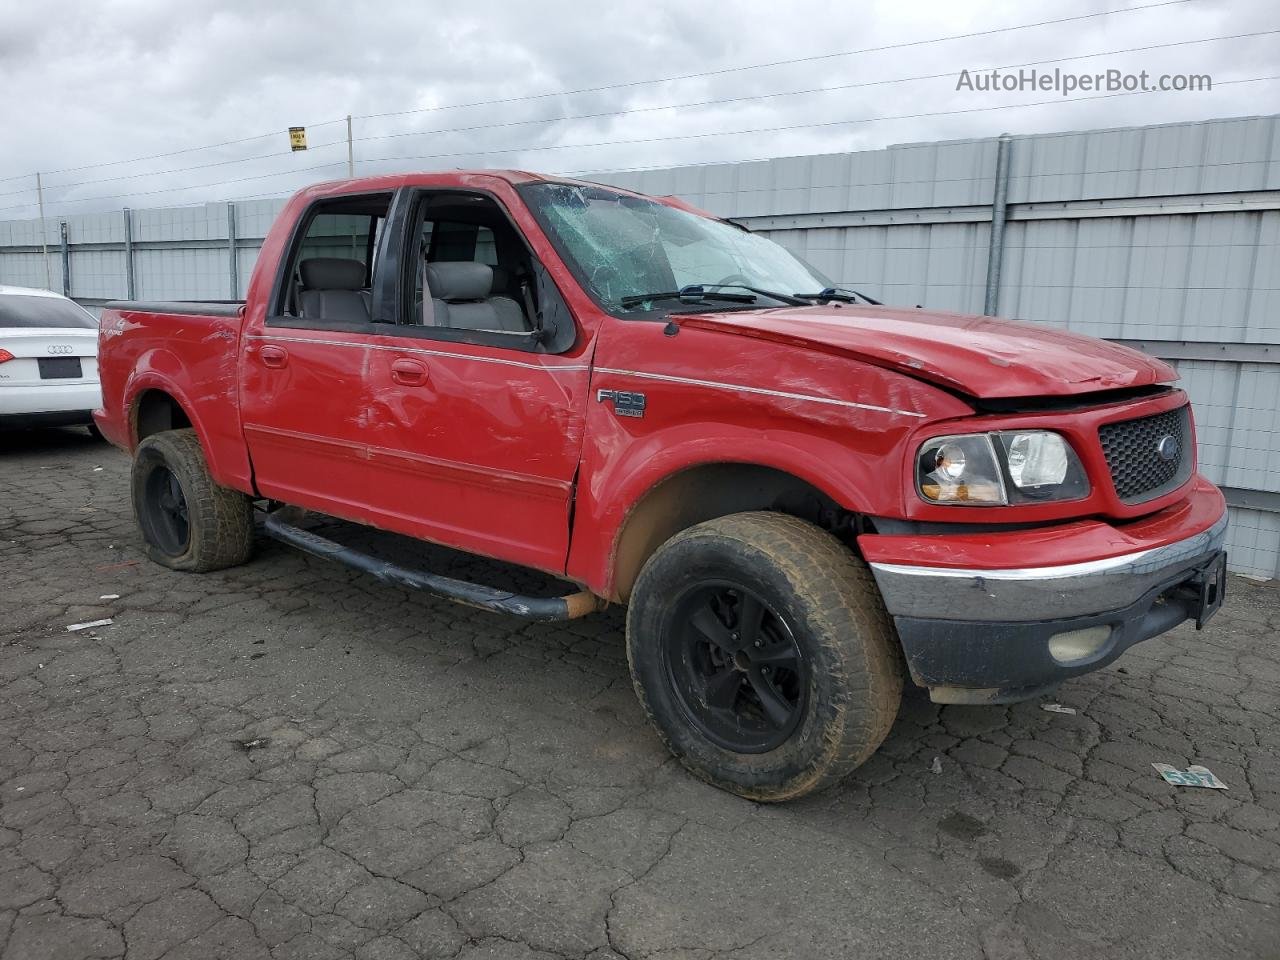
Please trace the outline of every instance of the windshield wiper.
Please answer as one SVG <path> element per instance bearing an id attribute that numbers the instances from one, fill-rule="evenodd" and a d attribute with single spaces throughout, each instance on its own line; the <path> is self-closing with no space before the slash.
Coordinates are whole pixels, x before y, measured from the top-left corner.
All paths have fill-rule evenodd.
<path id="1" fill-rule="evenodd" d="M 707 301 L 713 301 L 750 304 L 756 302 L 757 298 L 754 294 L 721 293 L 706 290 L 700 285 L 687 285 L 676 291 L 664 291 L 624 296 L 619 302 L 623 308 L 629 308 L 648 302 L 657 302 L 671 300 L 678 300 L 684 303 L 695 304 Z"/>
<path id="2" fill-rule="evenodd" d="M 684 303 L 693 304 L 708 301 L 750 304 L 755 303 L 758 297 L 762 296 L 792 305 L 805 305 L 808 301 L 803 298 L 771 291 L 742 284 L 689 284 L 676 291 L 665 291 L 627 296 L 620 299 L 620 304 L 624 309 L 652 301 L 679 300 Z M 720 288 L 733 288 L 748 291 L 748 293 L 737 293 L 721 292 Z"/>
<path id="3" fill-rule="evenodd" d="M 871 305 L 882 305 L 880 301 L 874 299 L 858 291 L 841 287 L 829 287 L 816 294 L 794 294 L 796 298 L 805 301 L 829 302 L 836 301 L 855 304 L 861 301 Z"/>
<path id="4" fill-rule="evenodd" d="M 723 287 L 731 287 L 749 291 L 754 294 L 770 298 L 789 305 L 798 306 L 805 305 L 805 299 L 799 296 L 786 294 L 743 284 L 707 284 L 702 286 Z"/>

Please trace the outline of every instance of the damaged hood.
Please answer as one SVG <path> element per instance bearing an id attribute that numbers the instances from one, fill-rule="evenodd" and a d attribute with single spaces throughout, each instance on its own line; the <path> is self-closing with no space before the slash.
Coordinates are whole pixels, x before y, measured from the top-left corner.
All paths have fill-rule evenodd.
<path id="1" fill-rule="evenodd" d="M 718 331 L 849 355 L 978 398 L 1064 396 L 1171 382 L 1179 377 L 1170 365 L 1128 347 L 1023 321 L 922 310 L 876 306 L 830 305 L 672 317 L 683 327 Z"/>

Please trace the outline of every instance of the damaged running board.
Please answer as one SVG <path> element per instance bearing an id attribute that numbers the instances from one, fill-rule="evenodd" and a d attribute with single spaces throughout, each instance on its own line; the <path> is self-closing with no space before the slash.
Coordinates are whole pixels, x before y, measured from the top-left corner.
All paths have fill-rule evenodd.
<path id="1" fill-rule="evenodd" d="M 339 562 L 369 574 L 386 583 L 419 590 L 470 606 L 539 621 L 553 621 L 574 619 L 604 608 L 605 602 L 587 590 L 560 597 L 544 598 L 519 595 L 477 584 L 400 566 L 335 542 L 295 525 L 305 511 L 289 506 L 266 514 L 264 530 L 271 537 L 314 556 Z"/>

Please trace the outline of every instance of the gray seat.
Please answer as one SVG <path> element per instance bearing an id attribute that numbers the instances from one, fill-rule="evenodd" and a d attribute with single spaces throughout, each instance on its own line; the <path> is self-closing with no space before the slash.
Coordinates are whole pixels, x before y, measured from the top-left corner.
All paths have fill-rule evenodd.
<path id="1" fill-rule="evenodd" d="M 299 264 L 301 287 L 299 298 L 300 315 L 306 319 L 339 323 L 368 323 L 371 318 L 371 294 L 365 287 L 365 265 L 360 261 L 341 258 L 307 258 Z"/>
<path id="2" fill-rule="evenodd" d="M 425 269 L 426 282 L 431 300 L 432 317 L 423 321 L 438 327 L 504 332 L 527 332 L 529 328 L 523 310 L 515 300 L 505 296 L 492 296 L 493 272 L 489 265 L 469 261 L 447 262 L 427 262 Z"/>

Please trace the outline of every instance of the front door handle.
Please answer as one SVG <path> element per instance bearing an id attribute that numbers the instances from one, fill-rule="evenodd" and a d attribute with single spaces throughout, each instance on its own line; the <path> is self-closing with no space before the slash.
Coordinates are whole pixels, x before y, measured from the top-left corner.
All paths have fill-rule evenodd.
<path id="1" fill-rule="evenodd" d="M 410 386 L 418 386 L 427 383 L 429 378 L 426 366 L 419 361 L 411 359 L 401 358 L 393 361 L 391 368 L 393 381 L 400 384 Z"/>
<path id="2" fill-rule="evenodd" d="M 260 355 L 263 363 L 266 367 L 273 368 L 282 368 L 287 365 L 288 357 L 288 353 L 284 348 L 273 345 L 266 345 L 261 348 Z"/>

